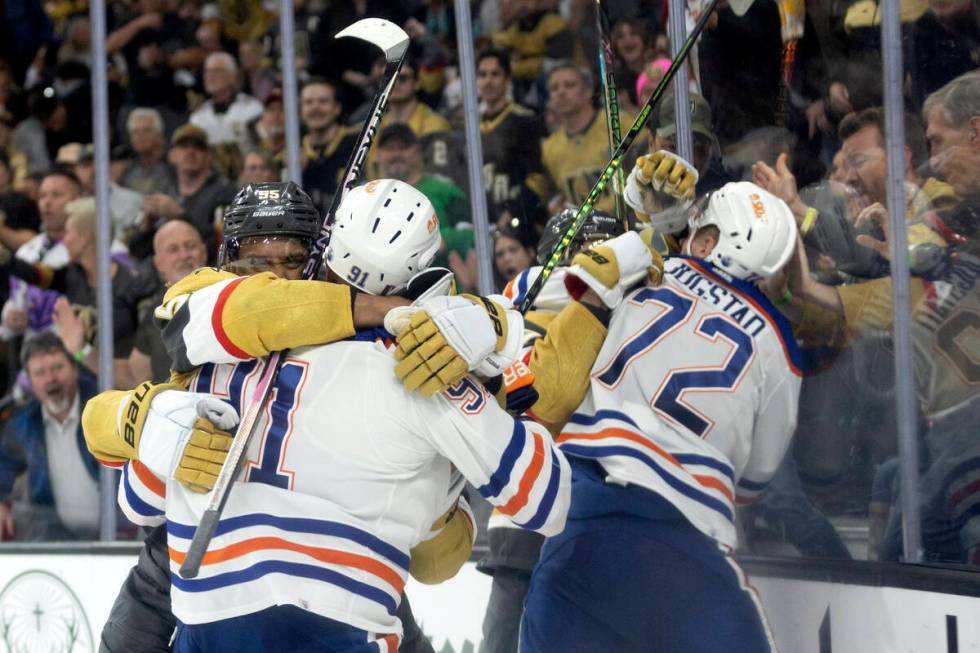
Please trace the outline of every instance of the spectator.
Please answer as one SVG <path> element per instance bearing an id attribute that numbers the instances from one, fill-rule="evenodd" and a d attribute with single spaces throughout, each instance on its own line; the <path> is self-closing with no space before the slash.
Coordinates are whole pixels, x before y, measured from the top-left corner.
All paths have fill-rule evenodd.
<path id="1" fill-rule="evenodd" d="M 497 284 L 497 288 L 502 288 L 512 279 L 524 270 L 535 264 L 537 255 L 533 233 L 528 230 L 506 226 L 496 230 L 494 234 L 494 266 Z"/>
<path id="2" fill-rule="evenodd" d="M 447 119 L 419 100 L 418 96 L 420 85 L 416 64 L 410 61 L 406 61 L 389 96 L 389 104 L 378 128 L 382 131 L 388 126 L 397 123 L 406 124 L 422 142 L 424 167 L 427 173 L 441 174 L 455 180 L 465 166 L 458 162 L 460 152 L 450 134 L 451 126 Z M 368 157 L 368 177 L 377 177 L 377 150 L 372 149 Z"/>
<path id="3" fill-rule="evenodd" d="M 266 98 L 261 116 L 249 125 L 250 141 L 256 144 L 256 147 L 262 150 L 275 160 L 283 161 L 285 157 L 286 140 L 284 102 L 281 90 L 277 88 L 270 92 Z"/>
<path id="4" fill-rule="evenodd" d="M 91 29 L 87 13 L 78 13 L 68 18 L 66 27 L 64 40 L 58 49 L 57 56 L 58 62 L 72 61 L 80 63 L 90 68 L 92 63 L 91 40 Z"/>
<path id="5" fill-rule="evenodd" d="M 141 231 L 130 240 L 130 251 L 135 258 L 144 258 L 150 254 L 153 233 L 158 224 L 169 219 L 182 218 L 194 224 L 201 234 L 209 252 L 209 260 L 213 260 L 216 253 L 215 226 L 221 223 L 224 209 L 234 197 L 235 189 L 226 179 L 213 169 L 207 133 L 197 126 L 187 124 L 177 129 L 173 134 L 169 157 L 176 170 L 178 191 L 175 197 L 159 193 L 149 194 L 144 201 L 144 221 Z"/>
<path id="6" fill-rule="evenodd" d="M 405 124 L 395 123 L 386 128 L 378 137 L 378 157 L 381 177 L 401 180 L 415 187 L 429 198 L 439 219 L 443 248 L 433 265 L 447 266 L 447 252 L 456 252 L 457 256 L 466 257 L 473 247 L 473 230 L 468 199 L 460 188 L 448 180 L 423 173 L 422 147 L 416 134 Z"/>
<path id="7" fill-rule="evenodd" d="M 190 115 L 189 122 L 205 131 L 216 156 L 219 170 L 229 178 L 236 178 L 240 170 L 242 153 L 251 145 L 248 138 L 248 124 L 259 117 L 263 110 L 262 104 L 253 97 L 239 92 L 238 65 L 234 58 L 225 51 L 209 54 L 205 61 L 203 73 L 204 85 L 208 100 Z"/>
<path id="8" fill-rule="evenodd" d="M 79 371 L 57 336 L 51 333 L 43 333 L 26 340 L 20 357 L 35 398 L 16 411 L 6 425 L 0 450 L 0 540 L 5 526 L 12 527 L 14 539 L 27 541 L 93 539 L 98 536 L 100 506 L 98 464 L 88 451 L 81 429 L 80 414 L 85 404 L 97 391 L 94 379 Z M 9 502 L 15 478 L 26 471 L 28 508 L 22 516 L 15 508 L 16 519 L 12 516 Z"/>
<path id="9" fill-rule="evenodd" d="M 245 154 L 242 172 L 238 179 L 239 185 L 273 182 L 281 180 L 281 173 L 280 166 L 267 152 L 254 148 Z"/>
<path id="10" fill-rule="evenodd" d="M 0 151 L 4 151 L 10 178 L 7 184 L 16 183 L 28 174 L 28 161 L 26 156 L 13 145 L 13 131 L 17 124 L 11 112 L 0 108 Z"/>
<path id="11" fill-rule="evenodd" d="M 67 114 L 65 107 L 56 97 L 52 88 L 36 89 L 30 96 L 28 104 L 28 116 L 18 124 L 11 135 L 11 147 L 22 154 L 27 158 L 27 168 L 29 173 L 44 173 L 50 169 L 53 155 L 60 138 L 57 134 L 65 129 Z"/>
<path id="12" fill-rule="evenodd" d="M 520 196 L 522 185 L 535 192 L 543 203 L 547 198 L 547 183 L 541 159 L 541 139 L 544 135 L 542 123 L 531 111 L 510 100 L 511 79 L 509 58 L 501 50 L 486 50 L 477 59 L 477 88 L 482 110 L 481 121 L 481 138 L 488 197 L 492 207 L 499 207 L 503 202 Z"/>
<path id="13" fill-rule="evenodd" d="M 321 78 L 315 78 L 308 81 L 303 87 L 300 94 L 300 118 L 306 133 L 302 142 L 303 172 L 303 185 L 320 211 L 326 211 L 338 186 L 346 164 L 358 136 L 359 128 L 345 126 L 338 121 L 342 108 L 337 96 L 336 87 L 333 83 Z"/>
<path id="14" fill-rule="evenodd" d="M 700 174 L 696 188 L 699 195 L 715 190 L 732 180 L 726 172 L 719 155 L 718 142 L 711 128 L 712 120 L 711 107 L 705 98 L 692 92 L 689 96 L 691 110 L 690 121 L 693 138 L 693 164 Z M 663 149 L 677 154 L 676 133 L 676 109 L 673 95 L 666 95 L 658 105 L 656 122 L 650 124 L 648 142 L 650 154 Z"/>
<path id="15" fill-rule="evenodd" d="M 81 194 L 81 185 L 71 171 L 56 168 L 46 175 L 41 182 L 38 206 L 42 232 L 22 245 L 16 252 L 15 258 L 29 265 L 41 264 L 53 269 L 63 267 L 68 261 L 67 251 L 61 241 L 64 236 L 67 216 L 66 205 Z M 36 332 L 44 329 L 51 325 L 54 303 L 60 294 L 27 284 L 19 279 L 10 279 L 10 295 L 2 310 L 2 329 L 0 333 L 8 340 L 17 335 Z"/>
<path id="16" fill-rule="evenodd" d="M 926 96 L 960 75 L 975 69 L 980 65 L 980 15 L 974 0 L 930 0 L 928 9 L 911 27 L 909 31 L 906 66 L 909 71 L 911 99 L 914 107 L 922 106 Z"/>
<path id="17" fill-rule="evenodd" d="M 109 179 L 109 212 L 113 227 L 113 237 L 121 244 L 128 242 L 129 238 L 137 231 L 142 220 L 143 196 L 139 193 L 119 185 Z M 94 147 L 91 143 L 79 148 L 76 162 L 73 169 L 81 185 L 83 194 L 95 196 L 95 176 Z"/>
<path id="18" fill-rule="evenodd" d="M 615 66 L 615 78 L 618 89 L 618 96 L 621 104 L 634 113 L 638 110 L 637 81 L 647 62 L 653 57 L 652 34 L 643 20 L 626 18 L 616 22 L 612 29 L 612 44 Z"/>
<path id="19" fill-rule="evenodd" d="M 161 226 L 154 237 L 153 265 L 160 281 L 158 291 L 147 300 L 141 302 L 141 309 L 133 348 L 128 363 L 133 387 L 145 380 L 151 380 L 155 383 L 167 380 L 170 376 L 171 358 L 163 342 L 160 330 L 154 317 L 154 309 L 161 304 L 165 290 L 188 274 L 206 263 L 207 252 L 199 233 L 192 225 L 182 220 L 171 220 Z"/>
<path id="20" fill-rule="evenodd" d="M 559 127 L 542 143 L 542 154 L 545 167 L 558 194 L 549 207 L 549 213 L 556 213 L 565 206 L 578 205 L 584 200 L 609 159 L 608 136 L 604 119 L 593 103 L 593 80 L 590 72 L 570 62 L 565 62 L 552 69 L 548 78 L 549 103 L 554 109 Z M 614 204 L 610 185 L 596 204 L 596 209 L 611 212 Z M 621 121 L 625 124 L 632 124 L 633 117 L 623 113 Z"/>
<path id="21" fill-rule="evenodd" d="M 924 104 L 923 113 L 927 124 L 926 137 L 929 144 L 932 166 L 953 188 L 956 194 L 964 198 L 980 192 L 980 130 L 980 73 L 975 72 L 958 78 L 931 95 Z"/>
<path id="22" fill-rule="evenodd" d="M 265 64 L 262 45 L 258 40 L 247 40 L 239 42 L 238 53 L 238 60 L 241 66 L 244 82 L 242 91 L 256 98 L 260 102 L 265 103 L 270 94 L 276 89 L 276 83 L 275 72 Z"/>
<path id="23" fill-rule="evenodd" d="M 155 193 L 162 193 L 176 196 L 176 182 L 174 168 L 165 160 L 166 150 L 164 135 L 164 123 L 159 112 L 151 108 L 135 108 L 127 116 L 126 127 L 130 144 L 136 156 L 135 160 L 127 166 L 122 174 L 121 185 L 144 195 Z"/>
<path id="24" fill-rule="evenodd" d="M 849 115 L 841 122 L 839 130 L 844 158 L 845 182 L 856 191 L 865 206 L 863 214 L 886 212 L 886 161 L 884 129 L 884 114 L 881 109 L 871 108 Z M 934 178 L 921 180 L 915 171 L 912 148 L 905 146 L 905 182 L 907 205 L 907 217 L 911 223 L 918 223 L 923 215 L 935 209 L 940 210 L 955 202 L 956 198 L 951 187 Z M 909 229 L 910 242 L 942 242 L 936 234 L 922 224 L 912 224 Z M 907 142 L 914 138 L 915 130 L 907 128 L 908 135 Z"/>
<path id="25" fill-rule="evenodd" d="M 98 351 L 93 347 L 97 285 L 96 206 L 94 198 L 86 197 L 68 203 L 65 208 L 67 217 L 62 243 L 68 255 L 69 264 L 57 269 L 16 260 L 12 264 L 12 274 L 28 283 L 64 295 L 55 302 L 53 319 L 67 349 L 76 359 L 94 373 L 98 373 Z M 127 384 L 125 360 L 129 356 L 136 329 L 136 305 L 144 292 L 143 285 L 132 270 L 113 261 L 110 266 L 112 291 L 114 355 L 120 387 L 133 387 Z"/>
<path id="26" fill-rule="evenodd" d="M 509 52 L 515 83 L 514 89 L 516 101 L 540 107 L 544 104 L 542 94 L 535 92 L 535 85 L 539 77 L 546 69 L 545 63 L 549 60 L 571 60 L 577 52 L 575 39 L 566 22 L 555 10 L 554 3 L 549 1 L 541 2 L 534 0 L 517 0 L 514 17 L 501 31 L 493 33 L 492 40 L 494 46 Z"/>
<path id="27" fill-rule="evenodd" d="M 13 252 L 18 250 L 25 243 L 37 235 L 37 231 L 40 227 L 39 215 L 36 203 L 32 202 L 29 197 L 12 189 L 12 172 L 9 161 L 4 150 L 0 149 L 0 245 Z M 6 287 L 0 293 L 5 293 Z"/>
<path id="28" fill-rule="evenodd" d="M 132 5 L 136 14 L 124 23 L 115 25 L 110 22 L 106 45 L 108 54 L 120 53 L 125 60 L 128 77 L 128 101 L 131 105 L 152 107 L 180 112 L 185 108 L 186 103 L 184 95 L 175 83 L 174 71 L 168 59 L 187 42 L 186 25 L 177 14 L 166 10 L 163 0 L 140 0 Z"/>

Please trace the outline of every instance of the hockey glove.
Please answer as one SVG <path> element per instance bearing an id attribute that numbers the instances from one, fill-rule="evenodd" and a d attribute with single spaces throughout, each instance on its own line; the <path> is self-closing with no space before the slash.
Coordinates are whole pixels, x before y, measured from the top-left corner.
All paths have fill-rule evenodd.
<path id="1" fill-rule="evenodd" d="M 630 231 L 605 242 L 575 256 L 565 279 L 566 288 L 571 296 L 577 300 L 589 289 L 593 290 L 607 308 L 614 309 L 621 302 L 626 291 L 641 281 L 659 283 L 663 268 L 663 258 L 638 233 Z"/>
<path id="2" fill-rule="evenodd" d="M 674 207 L 684 207 L 694 198 L 695 188 L 699 175 L 693 165 L 676 155 L 665 150 L 661 150 L 651 154 L 640 157 L 627 179 L 624 198 L 628 205 L 638 213 L 642 222 L 649 222 L 649 216 Z"/>
<path id="3" fill-rule="evenodd" d="M 450 297 L 432 297 L 422 302 L 403 329 L 393 322 L 402 321 L 406 312 L 397 310 L 388 313 L 385 321 L 387 330 L 398 335 L 395 374 L 409 390 L 420 390 L 424 396 L 430 396 L 457 383 L 471 370 L 484 377 L 498 376 L 517 357 L 523 325 L 521 316 L 514 309 L 504 309 L 510 303 L 500 295 L 491 298 L 463 295 Z"/>
<path id="4" fill-rule="evenodd" d="M 237 412 L 228 404 L 209 394 L 167 390 L 157 394 L 149 405 L 139 445 L 139 460 L 152 471 L 161 476 L 175 479 L 189 489 L 196 492 L 206 492 L 212 489 L 226 457 L 233 438 L 228 431 L 236 426 L 239 420 Z"/>

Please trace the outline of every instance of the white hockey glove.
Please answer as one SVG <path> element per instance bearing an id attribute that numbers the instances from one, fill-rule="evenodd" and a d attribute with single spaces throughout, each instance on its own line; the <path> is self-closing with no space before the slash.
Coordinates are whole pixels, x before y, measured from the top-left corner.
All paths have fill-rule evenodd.
<path id="1" fill-rule="evenodd" d="M 658 284 L 662 276 L 663 260 L 659 253 L 639 233 L 630 231 L 600 244 L 575 256 L 565 278 L 566 289 L 574 299 L 578 299 L 589 289 L 593 290 L 607 308 L 614 309 L 621 302 L 626 291 L 641 281 Z"/>
<path id="2" fill-rule="evenodd" d="M 678 206 L 684 208 L 693 200 L 699 175 L 695 167 L 679 156 L 665 150 L 660 150 L 652 154 L 641 156 L 628 177 L 623 195 L 626 203 L 638 213 L 642 222 L 650 222 L 650 216 Z"/>
<path id="3" fill-rule="evenodd" d="M 428 298 L 417 307 L 394 309 L 385 318 L 385 328 L 397 336 L 395 374 L 409 390 L 419 389 L 424 396 L 430 396 L 457 383 L 470 371 L 487 378 L 501 374 L 516 358 L 519 351 L 524 320 L 505 297 L 498 295 L 487 298 L 470 295 Z M 404 318 L 406 313 L 414 309 L 406 325 Z"/>
<path id="4" fill-rule="evenodd" d="M 227 455 L 233 436 L 228 432 L 238 424 L 239 416 L 233 407 L 209 394 L 167 390 L 157 394 L 150 404 L 139 442 L 139 460 L 158 475 L 175 479 L 194 492 L 206 492 L 212 489 Z"/>

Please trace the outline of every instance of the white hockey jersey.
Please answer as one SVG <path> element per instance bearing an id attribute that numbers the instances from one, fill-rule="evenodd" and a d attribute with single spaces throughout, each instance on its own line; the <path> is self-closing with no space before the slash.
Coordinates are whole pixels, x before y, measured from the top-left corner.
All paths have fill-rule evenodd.
<path id="1" fill-rule="evenodd" d="M 380 342 L 346 342 L 292 351 L 278 374 L 273 400 L 260 419 L 248 452 L 244 481 L 236 484 L 197 578 L 186 581 L 177 575 L 208 497 L 187 491 L 175 481 L 162 481 L 137 463 L 126 469 L 119 493 L 120 504 L 131 519 L 141 524 L 167 523 L 173 579 L 172 598 L 174 615 L 186 623 L 204 623 L 247 614 L 275 605 L 290 604 L 389 638 L 401 632 L 395 612 L 408 572 L 410 549 L 428 536 L 429 527 L 458 494 L 457 469 L 488 499 L 522 527 L 551 535 L 563 530 L 570 494 L 569 466 L 542 426 L 512 419 L 481 385 L 467 378 L 443 394 L 428 398 L 406 392 L 393 374 L 394 359 Z M 259 378 L 260 365 L 253 361 L 203 366 L 190 389 L 219 396 L 241 411 L 249 401 Z"/>
<path id="2" fill-rule="evenodd" d="M 554 269 L 551 275 L 544 284 L 534 303 L 534 309 L 557 312 L 570 302 L 571 298 L 564 285 L 564 280 L 568 267 L 562 266 Z M 543 269 L 543 266 L 533 266 L 524 270 L 511 280 L 505 287 L 502 294 L 513 302 L 515 307 L 519 307 L 530 287 L 538 277 Z"/>
<path id="3" fill-rule="evenodd" d="M 799 351 L 788 323 L 755 287 L 730 277 L 699 258 L 673 257 L 666 260 L 663 285 L 634 290 L 613 313 L 606 341 L 593 368 L 588 396 L 558 438 L 563 453 L 600 460 L 610 482 L 636 484 L 657 493 L 677 507 L 699 530 L 728 546 L 735 546 L 734 502 L 750 500 L 759 494 L 779 466 L 795 426 L 801 377 Z"/>

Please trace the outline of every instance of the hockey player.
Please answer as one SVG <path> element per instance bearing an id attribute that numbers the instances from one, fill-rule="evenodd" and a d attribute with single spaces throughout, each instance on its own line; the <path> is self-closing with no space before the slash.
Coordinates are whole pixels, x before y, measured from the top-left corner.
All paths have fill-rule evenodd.
<path id="1" fill-rule="evenodd" d="M 247 476 L 231 496 L 199 577 L 190 581 L 174 577 L 173 606 L 180 622 L 174 650 L 351 651 L 397 650 L 400 629 L 395 613 L 409 565 L 408 549 L 426 538 L 429 523 L 446 510 L 457 468 L 491 501 L 524 526 L 550 535 L 562 530 L 569 492 L 567 464 L 540 427 L 512 420 L 471 377 L 444 393 L 428 399 L 406 393 L 391 375 L 393 360 L 383 343 L 349 341 L 292 352 L 279 374 L 273 402 L 258 427 L 264 436 L 250 447 Z M 127 471 L 119 501 L 136 522 L 154 522 L 166 516 L 172 565 L 180 565 L 204 502 L 172 480 L 174 450 L 196 421 L 199 401 L 210 403 L 212 395 L 164 391 L 153 397 L 139 448 L 144 464 L 169 479 L 161 498 L 159 482 Z M 397 181 L 373 195 L 351 191 L 352 219 L 339 222 L 328 260 L 331 270 L 367 291 L 400 290 L 438 248 L 438 230 L 423 213 L 413 225 L 401 216 L 373 225 L 359 217 L 377 212 Z M 497 307 L 489 314 L 466 297 L 432 297 L 421 304 L 446 327 L 469 332 L 497 328 L 500 339 L 520 329 L 520 316 Z M 255 387 L 254 361 L 201 367 L 190 387 L 200 393 L 213 392 L 241 411 Z M 162 445 L 165 433 L 172 433 L 173 450 L 151 451 Z M 322 424 L 323 414 L 331 414 L 331 424 Z M 407 185 L 395 188 L 407 196 Z"/>
<path id="2" fill-rule="evenodd" d="M 343 272 L 346 277 L 354 279 L 358 283 L 365 289 L 372 289 L 376 291 L 383 290 L 387 283 L 379 286 L 375 286 L 377 275 L 371 272 L 369 266 L 364 263 L 371 263 L 371 256 L 376 255 L 376 251 L 372 250 L 367 254 L 367 258 L 364 258 L 365 255 L 362 247 L 358 249 L 362 251 L 359 255 L 353 250 L 349 250 L 339 257 L 348 263 L 347 267 L 343 268 Z M 347 222 L 342 222 L 338 227 L 337 236 L 335 236 L 335 243 L 342 246 L 344 241 L 343 235 L 345 232 L 345 226 L 347 230 L 351 230 L 352 227 L 356 227 L 359 221 Z M 464 400 L 465 405 L 472 407 L 476 398 L 474 397 L 460 395 L 459 399 Z M 277 401 L 279 397 L 284 397 L 289 393 L 284 393 L 280 387 L 277 391 Z M 418 254 L 412 243 L 406 243 L 405 249 L 410 249 L 417 254 Z M 421 224 L 428 227 L 429 221 L 424 219 L 416 222 Z M 464 299 L 457 300 L 470 306 L 475 306 Z M 412 261 L 401 261 L 402 265 L 408 264 L 412 268 Z M 385 235 L 386 243 L 391 234 L 386 232 Z M 336 263 L 332 265 L 335 270 L 340 263 Z M 371 210 L 377 212 L 377 206 L 373 206 Z M 393 221 L 389 219 L 388 226 L 390 227 Z M 312 402 L 312 405 L 317 405 L 322 402 Z M 273 424 L 271 428 L 274 431 L 277 425 Z M 390 244 L 387 244 L 387 249 L 391 249 Z M 391 280 L 390 274 L 386 282 Z M 414 557 L 413 559 L 413 575 L 414 573 Z M 232 383 L 231 387 L 233 388 L 237 387 Z M 262 473 L 260 472 L 256 471 L 257 476 Z M 359 265 L 352 265 L 356 261 Z M 273 415 L 275 415 L 275 408 L 273 408 Z M 396 287 L 392 287 L 391 290 L 396 290 Z M 296 436 L 294 435 L 291 437 L 295 440 Z M 405 188 L 400 189 L 405 193 Z M 429 235 L 433 234 L 430 229 Z M 336 248 L 337 247 L 333 248 L 335 254 Z M 131 478 L 138 478 L 136 475 Z M 557 478 L 552 475 L 552 479 Z M 528 497 L 524 497 L 525 502 Z M 245 363 L 244 365 L 248 365 L 250 363 Z M 427 253 L 431 255 L 431 251 Z M 371 226 L 368 221 L 368 226 Z M 512 443 L 515 442 L 512 438 Z M 133 483 L 138 482 L 134 480 Z M 383 195 L 381 199 L 384 199 Z M 397 233 L 394 235 L 397 237 Z M 390 233 L 391 229 L 388 230 Z"/>
<path id="3" fill-rule="evenodd" d="M 226 270 L 202 269 L 171 287 L 157 316 L 166 321 L 170 351 L 176 355 L 178 368 L 186 373 L 209 357 L 235 361 L 282 348 L 335 341 L 354 335 L 353 323 L 360 327 L 380 327 L 387 309 L 409 303 L 406 299 L 357 293 L 351 287 L 329 283 L 298 281 L 309 245 L 318 233 L 319 223 L 307 197 L 296 185 L 279 183 L 245 187 L 227 215 L 225 232 Z M 166 535 L 161 528 L 154 531 L 123 588 L 104 631 L 102 645 L 107 651 L 166 650 L 175 623 L 169 616 L 169 573 L 162 565 L 166 564 Z M 136 457 L 140 423 L 128 439 L 115 427 L 120 397 L 138 397 L 144 405 L 160 390 L 186 388 L 186 378 L 178 376 L 172 386 L 144 384 L 130 393 L 107 392 L 88 403 L 85 415 L 85 435 L 91 452 L 104 463 L 116 466 Z M 438 582 L 454 574 L 469 552 L 473 527 L 460 510 L 426 549 L 413 553 L 412 574 L 424 582 Z M 211 487 L 223 461 L 229 438 L 203 423 L 185 449 L 175 476 L 203 492 Z M 281 211 L 274 221 L 259 225 L 255 213 L 272 211 L 278 207 Z M 201 344 L 198 334 L 206 332 L 216 350 L 196 350 L 192 343 Z M 404 642 L 403 651 L 425 642 L 415 626 L 413 640 Z M 220 283 L 221 292 L 211 293 L 211 305 L 198 292 Z M 227 270 L 265 272 L 242 278 Z M 214 333 L 222 334 L 216 343 Z"/>
<path id="4" fill-rule="evenodd" d="M 734 503 L 757 495 L 780 462 L 794 428 L 800 380 L 798 350 L 786 321 L 750 282 L 774 274 L 789 260 L 796 242 L 796 226 L 786 204 L 751 183 L 735 183 L 711 195 L 691 216 L 684 255 L 666 259 L 662 285 L 624 292 L 604 282 L 629 243 L 623 236 L 604 245 L 617 256 L 592 258 L 592 265 L 573 264 L 565 279 L 571 296 L 612 310 L 609 332 L 592 372 L 588 394 L 559 437 L 560 449 L 570 457 L 574 477 L 573 502 L 565 532 L 546 541 L 533 576 L 521 628 L 521 650 L 530 653 L 546 651 L 769 651 L 772 644 L 760 610 L 730 552 L 735 545 Z"/>

